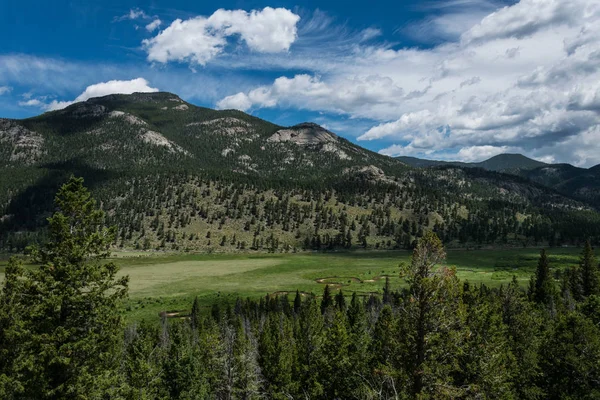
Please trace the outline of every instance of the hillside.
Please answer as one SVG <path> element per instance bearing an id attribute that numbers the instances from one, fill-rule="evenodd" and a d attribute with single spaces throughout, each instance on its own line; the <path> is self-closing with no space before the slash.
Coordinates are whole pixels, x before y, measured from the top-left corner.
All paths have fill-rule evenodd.
<path id="1" fill-rule="evenodd" d="M 470 163 L 454 161 L 443 161 L 422 159 L 414 157 L 401 156 L 395 158 L 411 166 L 420 168 L 424 167 L 447 166 L 455 166 L 471 168 L 480 168 L 491 171 L 502 172 L 507 172 L 521 170 L 528 170 L 549 165 L 532 159 L 519 154 L 508 154 L 503 154 L 497 155 L 481 162 L 474 163 Z"/>
<path id="2" fill-rule="evenodd" d="M 428 160 L 411 157 L 396 157 L 401 161 L 408 165 L 419 168 L 447 166 L 453 166 L 465 168 L 480 168 L 490 171 L 496 171 L 520 176 L 547 187 L 567 196 L 592 204 L 597 208 L 600 207 L 600 166 L 595 166 L 588 169 L 576 167 L 569 164 L 547 164 L 531 159 L 519 154 L 501 154 L 484 161 L 476 163 L 468 163 Z"/>
<path id="3" fill-rule="evenodd" d="M 118 246 L 151 249 L 183 249 L 213 251 L 261 250 L 290 251 L 302 249 L 369 248 L 409 248 L 425 229 L 435 229 L 449 246 L 493 244 L 520 245 L 536 242 L 574 243 L 599 233 L 598 215 L 590 206 L 521 177 L 450 165 L 434 170 L 411 168 L 404 162 L 369 151 L 311 122 L 285 128 L 235 110 L 220 111 L 194 106 L 169 93 L 138 93 L 131 95 L 112 95 L 77 103 L 62 110 L 23 120 L 0 120 L 0 218 L 1 248 L 15 250 L 44 237 L 45 218 L 50 214 L 54 192 L 71 174 L 83 176 L 113 223 L 120 227 Z M 496 168 L 515 165 L 501 158 L 494 161 Z"/>

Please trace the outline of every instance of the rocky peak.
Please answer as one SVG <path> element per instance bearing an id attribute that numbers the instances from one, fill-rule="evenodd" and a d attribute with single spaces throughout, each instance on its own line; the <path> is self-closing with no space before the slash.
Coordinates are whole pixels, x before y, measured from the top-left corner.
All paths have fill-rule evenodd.
<path id="1" fill-rule="evenodd" d="M 292 127 L 279 130 L 270 137 L 269 136 L 268 141 L 273 142 L 291 142 L 300 145 L 312 145 L 332 143 L 338 142 L 338 136 L 318 125 L 313 123 L 302 123 Z"/>

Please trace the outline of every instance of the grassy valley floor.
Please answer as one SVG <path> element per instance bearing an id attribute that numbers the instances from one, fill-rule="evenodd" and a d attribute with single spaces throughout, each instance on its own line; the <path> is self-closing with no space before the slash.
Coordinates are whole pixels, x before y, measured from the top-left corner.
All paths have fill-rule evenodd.
<path id="1" fill-rule="evenodd" d="M 336 291 L 341 289 L 349 296 L 353 291 L 361 295 L 381 292 L 387 276 L 393 289 L 402 286 L 403 282 L 399 276 L 400 264 L 410 262 L 411 253 L 407 251 L 356 251 L 335 253 L 263 254 L 206 254 L 123 252 L 115 253 L 113 259 L 121 268 L 120 274 L 130 275 L 130 298 L 125 307 L 127 321 L 157 318 L 162 311 L 174 317 L 182 316 L 189 312 L 194 297 L 198 295 L 201 305 L 208 308 L 214 303 L 233 304 L 237 297 L 248 297 L 255 298 L 269 294 L 284 294 L 289 291 L 291 300 L 296 290 L 306 293 L 321 294 L 326 283 Z M 448 250 L 447 266 L 456 266 L 459 277 L 475 284 L 484 283 L 489 286 L 498 286 L 511 280 L 514 274 L 525 288 L 535 268 L 539 255 L 539 249 L 528 248 L 505 250 Z M 548 251 L 552 271 L 559 271 L 577 263 L 581 250 L 577 248 L 553 248 Z M 4 257 L 0 262 L 0 278 L 1 282 L 7 261 Z"/>

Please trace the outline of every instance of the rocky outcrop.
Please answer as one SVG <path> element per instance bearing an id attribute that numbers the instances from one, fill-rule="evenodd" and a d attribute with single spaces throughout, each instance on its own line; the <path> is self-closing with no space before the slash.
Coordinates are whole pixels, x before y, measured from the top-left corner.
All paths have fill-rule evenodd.
<path id="1" fill-rule="evenodd" d="M 44 139 L 41 135 L 27 129 L 15 121 L 6 119 L 0 119 L 0 144 L 7 146 L 9 150 L 8 161 L 20 163 L 28 165 L 35 163 L 44 153 Z"/>
<path id="2" fill-rule="evenodd" d="M 329 143 L 336 143 L 339 139 L 335 134 L 327 130 L 316 124 L 310 123 L 304 123 L 288 128 L 279 130 L 267 139 L 270 142 L 274 142 L 278 143 L 285 142 L 291 142 L 301 146 L 310 145 L 315 145 Z"/>

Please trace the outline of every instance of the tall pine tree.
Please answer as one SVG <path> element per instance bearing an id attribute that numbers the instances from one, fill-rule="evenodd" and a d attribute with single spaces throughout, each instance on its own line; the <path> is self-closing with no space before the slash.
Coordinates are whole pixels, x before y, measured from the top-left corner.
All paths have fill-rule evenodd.
<path id="1" fill-rule="evenodd" d="M 7 270 L 2 297 L 11 304 L 12 322 L 0 328 L 10 340 L 0 346 L 13 346 L 18 349 L 11 374 L 18 377 L 20 384 L 13 386 L 27 398 L 91 398 L 108 392 L 117 382 L 115 355 L 123 328 L 119 308 L 120 301 L 127 296 L 128 277 L 117 278 L 118 267 L 113 263 L 103 261 L 110 255 L 109 248 L 115 239 L 116 229 L 103 227 L 104 213 L 96 207 L 96 203 L 83 184 L 83 178 L 72 178 L 58 190 L 55 200 L 56 212 L 48 220 L 49 241 L 42 247 L 31 251 L 33 262 L 40 266 L 32 271 L 21 268 L 14 262 Z"/>

